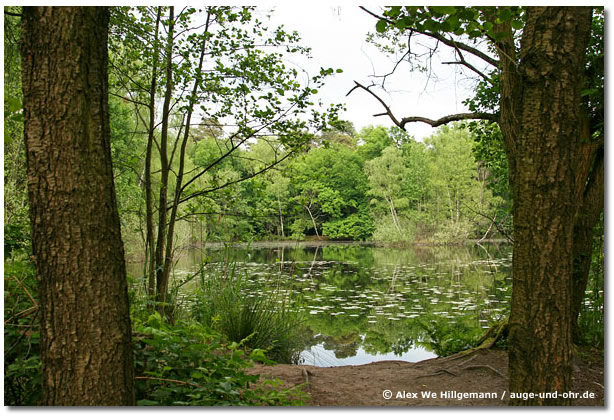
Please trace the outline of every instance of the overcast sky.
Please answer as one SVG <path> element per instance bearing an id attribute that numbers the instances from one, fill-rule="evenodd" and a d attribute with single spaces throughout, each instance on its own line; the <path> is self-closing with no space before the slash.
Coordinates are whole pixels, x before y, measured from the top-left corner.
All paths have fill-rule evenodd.
<path id="1" fill-rule="evenodd" d="M 341 117 L 353 122 L 357 131 L 367 125 L 393 125 L 388 117 L 373 117 L 372 115 L 383 111 L 381 105 L 367 93 L 357 88 L 349 97 L 345 96 L 354 85 L 354 80 L 368 85 L 372 74 L 387 74 L 394 66 L 392 59 L 387 57 L 374 46 L 366 42 L 367 32 L 375 32 L 376 19 L 354 5 L 348 4 L 340 6 L 308 2 L 288 3 L 271 6 L 275 10 L 271 19 L 272 24 L 284 24 L 287 30 L 296 30 L 302 35 L 303 45 L 312 47 L 312 57 L 309 62 L 299 63 L 311 72 L 317 72 L 320 67 L 342 68 L 344 72 L 331 78 L 325 87 L 320 90 L 322 98 L 327 102 L 347 104 L 347 110 Z M 436 119 L 448 114 L 467 111 L 461 101 L 471 94 L 467 90 L 471 85 L 466 76 L 458 73 L 452 65 L 439 65 L 440 60 L 435 60 L 437 80 L 428 82 L 426 76 L 417 72 L 410 73 L 407 68 L 399 68 L 387 86 L 392 93 L 380 92 L 382 97 L 391 107 L 397 117 L 420 116 Z M 418 139 L 431 134 L 435 130 L 423 123 L 411 123 L 406 130 Z M 379 11 L 375 5 L 371 10 Z"/>

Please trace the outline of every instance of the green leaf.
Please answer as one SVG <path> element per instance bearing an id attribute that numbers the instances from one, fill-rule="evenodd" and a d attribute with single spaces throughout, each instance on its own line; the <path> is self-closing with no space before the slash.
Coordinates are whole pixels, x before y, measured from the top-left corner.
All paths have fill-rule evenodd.
<path id="1" fill-rule="evenodd" d="M 441 15 L 454 15 L 456 12 L 456 7 L 454 6 L 433 6 L 428 8 L 430 10 L 436 14 Z"/>
<path id="2" fill-rule="evenodd" d="M 499 13 L 499 19 L 503 22 L 509 21 L 512 17 L 513 16 L 512 11 L 508 8 L 502 8 Z"/>
<path id="3" fill-rule="evenodd" d="M 9 96 L 9 97 L 4 98 L 7 104 L 9 112 L 13 113 L 18 111 L 22 109 L 23 107 L 21 100 L 18 98 Z"/>
<path id="4" fill-rule="evenodd" d="M 430 19 L 426 21 L 424 25 L 426 30 L 433 32 L 437 32 L 439 30 L 440 26 L 439 22 L 438 22 L 434 20 Z"/>
<path id="5" fill-rule="evenodd" d="M 388 26 L 386 21 L 384 20 L 379 20 L 376 25 L 376 30 L 378 33 L 382 33 L 386 31 Z"/>
<path id="6" fill-rule="evenodd" d="M 512 28 L 516 30 L 519 30 L 523 28 L 524 26 L 524 22 L 521 20 L 513 20 L 511 23 Z"/>

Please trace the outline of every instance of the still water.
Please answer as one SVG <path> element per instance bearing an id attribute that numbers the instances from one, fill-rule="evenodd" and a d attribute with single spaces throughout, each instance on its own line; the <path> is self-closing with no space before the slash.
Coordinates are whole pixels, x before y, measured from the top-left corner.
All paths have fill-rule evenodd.
<path id="1" fill-rule="evenodd" d="M 187 250 L 174 272 L 177 279 L 194 270 L 200 261 L 206 261 L 208 270 L 214 270 L 226 261 L 235 262 L 237 268 L 248 277 L 252 294 L 263 293 L 265 283 L 272 284 L 296 301 L 296 310 L 301 312 L 310 340 L 300 357 L 301 363 L 319 366 L 355 365 L 384 360 L 401 360 L 414 362 L 434 357 L 463 343 L 467 337 L 479 337 L 489 325 L 507 314 L 511 292 L 511 246 L 496 244 L 449 247 L 383 247 L 358 243 L 253 243 L 248 246 L 222 247 L 211 246 L 203 250 Z"/>

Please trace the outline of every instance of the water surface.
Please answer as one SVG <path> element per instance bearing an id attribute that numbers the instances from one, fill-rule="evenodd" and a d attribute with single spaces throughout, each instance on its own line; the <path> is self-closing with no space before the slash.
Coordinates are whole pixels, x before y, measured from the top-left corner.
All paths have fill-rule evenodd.
<path id="1" fill-rule="evenodd" d="M 214 247 L 186 252 L 174 272 L 178 278 L 193 270 L 200 260 L 208 261 L 206 270 L 213 272 L 223 266 L 223 260 L 236 262 L 236 267 L 248 276 L 251 294 L 258 296 L 272 284 L 299 301 L 295 309 L 304 315 L 304 323 L 310 339 L 300 358 L 302 363 L 320 366 L 334 366 L 367 363 L 384 360 L 401 360 L 413 362 L 435 357 L 441 352 L 462 344 L 463 337 L 478 336 L 494 322 L 506 314 L 511 292 L 511 247 L 503 245 L 475 245 L 455 247 L 411 247 L 405 248 L 383 247 L 358 243 L 256 243 L 233 247 Z"/>

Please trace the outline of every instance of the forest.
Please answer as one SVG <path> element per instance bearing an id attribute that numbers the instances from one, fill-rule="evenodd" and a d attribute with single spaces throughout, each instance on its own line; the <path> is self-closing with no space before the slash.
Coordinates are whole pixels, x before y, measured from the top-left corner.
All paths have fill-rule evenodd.
<path id="1" fill-rule="evenodd" d="M 385 77 L 347 86 L 347 95 L 329 104 L 318 95 L 346 69 L 322 66 L 315 74 L 295 64 L 313 53 L 292 28 L 271 26 L 259 7 L 28 7 L 4 6 L 4 199 L 5 405 L 197 405 L 329 405 L 319 400 L 304 354 L 315 347 L 336 360 L 366 354 L 401 356 L 419 350 L 439 359 L 499 354 L 504 368 L 478 363 L 503 379 L 509 405 L 583 405 L 577 399 L 552 396 L 578 389 L 576 358 L 603 375 L 590 381 L 603 396 L 604 311 L 604 8 L 572 7 L 408 7 L 361 8 L 372 20 L 368 42 L 393 59 L 390 75 L 407 63 L 414 72 L 428 73 L 442 49 L 473 79 L 473 94 L 462 102 L 468 111 L 431 120 L 425 116 L 398 116 L 387 102 Z M 365 94 L 362 104 L 383 120 L 380 126 L 346 119 L 346 97 Z M 263 375 L 259 367 L 298 364 L 303 383 Z M 426 123 L 437 131 L 418 139 L 411 126 Z M 432 375 L 459 376 L 447 366 Z M 602 396 L 588 405 L 604 405 Z"/>

